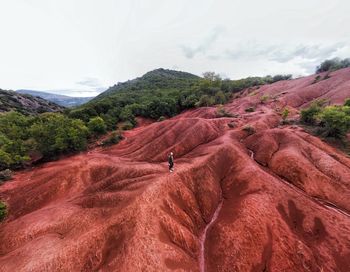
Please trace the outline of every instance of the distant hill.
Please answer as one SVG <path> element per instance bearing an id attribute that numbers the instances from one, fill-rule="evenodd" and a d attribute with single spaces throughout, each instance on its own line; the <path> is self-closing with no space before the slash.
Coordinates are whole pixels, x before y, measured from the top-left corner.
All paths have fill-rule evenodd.
<path id="1" fill-rule="evenodd" d="M 67 107 L 71 107 L 78 106 L 87 102 L 91 100 L 94 97 L 73 97 L 62 95 L 45 92 L 30 90 L 20 89 L 22 90 L 17 90 L 18 93 L 24 94 L 28 94 L 33 96 L 40 97 L 47 100 L 55 103 L 62 106 Z"/>
<path id="2" fill-rule="evenodd" d="M 188 87 L 201 78 L 190 73 L 160 68 L 149 72 L 138 78 L 121 83 L 119 83 L 109 88 L 104 92 L 94 98 L 92 101 L 96 101 L 114 94 L 120 91 L 150 90 L 159 89 L 179 89 Z"/>
<path id="3" fill-rule="evenodd" d="M 5 112 L 13 110 L 20 112 L 24 114 L 31 114 L 47 112 L 58 112 L 63 111 L 64 107 L 63 107 L 52 102 L 39 97 L 37 97 L 27 94 L 23 94 L 13 91 L 9 91 L 0 89 L 0 112 Z"/>

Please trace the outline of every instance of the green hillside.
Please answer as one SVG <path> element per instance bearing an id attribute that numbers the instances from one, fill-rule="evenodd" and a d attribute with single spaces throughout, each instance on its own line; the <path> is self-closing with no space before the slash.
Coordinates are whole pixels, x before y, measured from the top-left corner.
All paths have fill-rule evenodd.
<path id="1" fill-rule="evenodd" d="M 211 72 L 206 72 L 202 78 L 189 73 L 164 69 L 158 69 L 147 73 L 139 78 L 115 85 L 111 87 L 106 91 L 87 103 L 69 112 L 69 117 L 81 119 L 86 122 L 92 117 L 99 116 L 104 120 L 109 130 L 113 129 L 118 121 L 126 121 L 129 127 L 135 126 L 135 117 L 140 116 L 154 119 L 171 117 L 186 109 L 217 104 L 224 104 L 230 99 L 233 93 L 241 91 L 245 88 L 274 82 L 280 80 L 290 79 L 291 75 L 283 75 L 260 77 L 251 77 L 239 80 L 222 80 L 219 75 Z"/>

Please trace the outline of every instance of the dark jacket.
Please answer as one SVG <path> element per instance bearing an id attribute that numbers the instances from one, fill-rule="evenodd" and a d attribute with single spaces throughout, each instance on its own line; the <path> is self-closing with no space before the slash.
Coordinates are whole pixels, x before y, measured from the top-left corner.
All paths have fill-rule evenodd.
<path id="1" fill-rule="evenodd" d="M 172 155 L 169 155 L 168 157 L 168 161 L 169 165 L 173 165 L 174 164 L 174 160 Z"/>

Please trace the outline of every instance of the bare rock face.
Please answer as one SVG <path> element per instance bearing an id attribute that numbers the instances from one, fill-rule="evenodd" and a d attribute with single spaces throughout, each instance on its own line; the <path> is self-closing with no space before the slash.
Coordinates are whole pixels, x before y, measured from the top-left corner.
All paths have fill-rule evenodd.
<path id="1" fill-rule="evenodd" d="M 8 91 L 0 89 L 0 112 L 17 111 L 26 114 L 34 114 L 46 112 L 62 112 L 65 108 L 54 103 L 39 97 L 12 91 Z"/>
<path id="2" fill-rule="evenodd" d="M 0 226 L 0 271 L 345 271 L 350 271 L 350 159 L 346 155 L 307 133 L 297 126 L 280 126 L 281 118 L 276 109 L 287 105 L 297 114 L 299 109 L 317 97 L 326 96 L 333 103 L 340 103 L 350 95 L 348 68 L 331 74 L 330 78 L 312 84 L 314 76 L 260 87 L 258 95 L 244 95 L 226 106 L 226 110 L 240 116 L 233 118 L 215 118 L 215 108 L 196 109 L 165 121 L 145 125 L 127 132 L 122 142 L 104 152 L 98 150 L 45 164 L 38 168 L 16 174 L 14 180 L 0 187 L 0 197 L 8 203 L 9 216 Z M 175 155 L 175 172 L 168 173 L 166 158 L 171 150 Z M 258 97 L 264 93 L 277 96 L 262 105 Z M 245 112 L 246 106 L 255 106 L 255 112 Z M 254 127 L 254 132 L 248 134 L 246 126 Z"/>

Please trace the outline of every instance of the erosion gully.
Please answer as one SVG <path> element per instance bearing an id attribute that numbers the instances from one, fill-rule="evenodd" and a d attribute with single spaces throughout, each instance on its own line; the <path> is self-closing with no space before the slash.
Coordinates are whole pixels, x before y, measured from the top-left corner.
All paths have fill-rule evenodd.
<path id="1" fill-rule="evenodd" d="M 215 222 L 217 219 L 223 204 L 223 200 L 222 198 L 216 209 L 210 221 L 206 226 L 204 230 L 199 239 L 200 243 L 200 247 L 199 264 L 200 272 L 202 272 L 206 271 L 205 268 L 205 244 L 207 236 L 207 233 L 210 228 Z"/>

